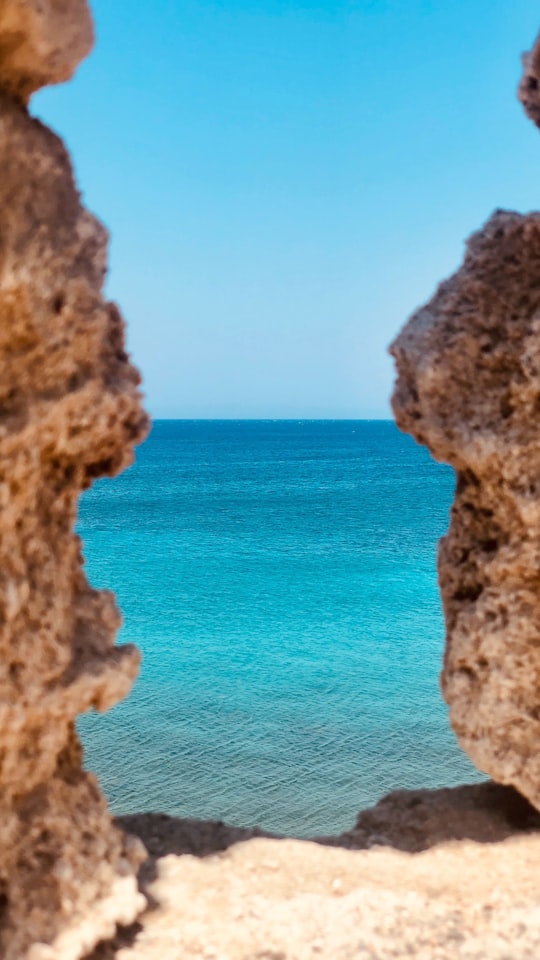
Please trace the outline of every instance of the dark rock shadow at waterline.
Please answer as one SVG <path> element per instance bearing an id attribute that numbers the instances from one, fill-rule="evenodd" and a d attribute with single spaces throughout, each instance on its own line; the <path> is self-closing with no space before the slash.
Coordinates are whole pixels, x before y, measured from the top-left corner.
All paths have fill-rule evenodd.
<path id="1" fill-rule="evenodd" d="M 350 849 L 368 849 L 376 845 L 387 846 L 409 853 L 417 853 L 441 843 L 465 839 L 483 843 L 499 842 L 520 833 L 540 830 L 540 813 L 512 787 L 488 782 L 447 788 L 394 791 L 383 798 L 374 806 L 360 813 L 353 828 L 339 835 L 311 838 L 313 842 Z M 161 813 L 143 813 L 120 816 L 114 821 L 118 827 L 141 838 L 149 854 L 149 862 L 170 854 L 204 857 L 224 851 L 234 844 L 258 837 L 280 839 L 288 835 L 276 835 L 258 828 L 246 828 L 228 825 L 222 822 L 176 817 Z M 148 861 L 143 866 L 143 875 L 148 873 Z"/>

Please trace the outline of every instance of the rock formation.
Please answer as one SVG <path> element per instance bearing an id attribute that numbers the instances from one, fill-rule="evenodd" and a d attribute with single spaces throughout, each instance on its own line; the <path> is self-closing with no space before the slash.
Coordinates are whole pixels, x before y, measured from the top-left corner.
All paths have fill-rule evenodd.
<path id="1" fill-rule="evenodd" d="M 93 26 L 86 0 L 8 0 L 0 0 L 0 90 L 23 102 L 27 102 L 30 94 L 43 86 L 68 80 L 81 60 L 89 53 L 93 42 Z"/>
<path id="2" fill-rule="evenodd" d="M 392 404 L 398 426 L 428 446 L 435 458 L 453 465 L 458 483 L 448 532 L 439 548 L 439 577 L 447 629 L 442 685 L 456 736 L 475 764 L 502 784 L 512 784 L 540 810 L 540 506 L 540 215 L 496 211 L 482 230 L 469 239 L 463 264 L 453 277 L 441 284 L 430 302 L 414 314 L 391 348 L 399 373 Z M 538 45 L 526 61 L 520 95 L 530 116 L 540 120 L 537 76 L 540 60 Z"/>
<path id="3" fill-rule="evenodd" d="M 102 298 L 107 238 L 105 229 L 81 206 L 67 153 L 58 137 L 27 113 L 24 102 L 36 87 L 68 78 L 92 44 L 91 22 L 84 0 L 0 0 L 0 781 L 0 956 L 5 960 L 71 960 L 87 952 L 100 937 L 112 934 L 117 921 L 130 922 L 142 905 L 134 877 L 141 854 L 140 842 L 127 840 L 113 825 L 94 778 L 83 771 L 74 720 L 83 710 L 108 708 L 128 693 L 139 666 L 135 648 L 113 646 L 120 618 L 111 593 L 90 588 L 83 572 L 80 543 L 74 532 L 78 496 L 96 477 L 115 474 L 131 461 L 133 444 L 144 436 L 147 421 L 140 405 L 137 374 L 124 351 L 123 322 L 116 307 Z"/>
<path id="4" fill-rule="evenodd" d="M 324 844 L 290 839 L 253 838 L 252 831 L 227 828 L 221 823 L 196 822 L 149 814 L 121 818 L 122 825 L 142 838 L 151 855 L 143 870 L 152 907 L 136 923 L 96 950 L 89 960 L 355 960 L 532 960 L 540 955 L 540 931 L 537 875 L 540 852 L 540 816 L 510 788 L 486 783 L 437 791 L 399 791 L 360 815 L 356 828 L 340 837 L 326 838 Z"/>
<path id="5" fill-rule="evenodd" d="M 134 880 L 145 849 L 114 826 L 94 778 L 84 771 L 74 720 L 85 709 L 105 710 L 127 694 L 138 669 L 136 649 L 113 646 L 120 618 L 111 593 L 92 590 L 84 575 L 79 541 L 74 532 L 78 496 L 97 477 L 114 474 L 127 465 L 147 426 L 138 391 L 139 378 L 125 354 L 121 314 L 103 298 L 107 238 L 104 228 L 81 206 L 68 157 L 60 140 L 27 113 L 28 98 L 39 86 L 67 79 L 92 45 L 92 27 L 85 0 L 0 0 L 0 957 L 4 960 L 78 960 L 122 927 L 116 938 L 98 947 L 94 956 L 147 960 L 170 956 L 273 960 L 423 957 L 528 958 L 540 952 L 535 866 L 540 852 L 539 817 L 512 791 L 492 785 L 429 794 L 396 794 L 361 816 L 352 832 L 315 843 L 257 837 L 217 825 L 187 825 L 157 816 L 123 818 L 123 825 L 147 840 L 153 854 L 141 876 L 155 902 L 138 926 L 129 926 L 145 904 Z M 393 403 L 398 424 L 456 469 L 458 482 L 449 533 L 440 545 L 439 569 L 448 633 L 442 685 L 456 733 L 475 763 L 502 783 L 514 785 L 540 809 L 540 521 L 540 216 L 499 212 L 469 241 L 463 266 L 411 320 L 392 348 L 400 372 Z M 540 123 L 540 49 L 527 57 L 520 95 L 529 116 Z"/>
<path id="6" fill-rule="evenodd" d="M 530 52 L 523 55 L 523 73 L 518 91 L 518 95 L 521 102 L 528 117 L 538 126 L 540 126 L 540 34 L 533 48 Z"/>

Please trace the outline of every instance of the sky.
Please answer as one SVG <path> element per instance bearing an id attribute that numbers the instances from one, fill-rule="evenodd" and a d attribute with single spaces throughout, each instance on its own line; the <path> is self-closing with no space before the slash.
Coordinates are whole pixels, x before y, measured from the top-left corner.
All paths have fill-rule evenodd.
<path id="1" fill-rule="evenodd" d="M 93 0 L 97 45 L 71 82 L 36 94 L 30 109 L 63 137 L 70 149 L 84 202 L 112 232 L 107 295 L 119 303 L 128 322 L 128 348 L 143 373 L 147 407 L 154 417 L 203 418 L 388 418 L 393 374 L 387 347 L 411 311 L 430 297 L 437 283 L 456 268 L 463 254 L 463 240 L 499 206 L 525 212 L 540 206 L 540 133 L 525 118 L 515 98 L 522 51 L 530 48 L 540 25 L 540 7 L 531 0 L 117 0 Z"/>

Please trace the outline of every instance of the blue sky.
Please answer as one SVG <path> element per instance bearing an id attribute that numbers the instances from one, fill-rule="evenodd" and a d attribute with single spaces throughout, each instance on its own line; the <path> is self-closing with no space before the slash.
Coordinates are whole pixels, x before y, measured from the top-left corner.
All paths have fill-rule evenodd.
<path id="1" fill-rule="evenodd" d="M 72 152 L 83 199 L 111 230 L 109 295 L 118 301 L 129 323 L 128 345 L 144 376 L 148 408 L 155 417 L 388 417 L 393 370 L 385 349 L 411 310 L 430 296 L 437 282 L 454 269 L 463 254 L 463 239 L 499 206 L 525 211 L 540 207 L 540 135 L 522 114 L 515 98 L 520 52 L 530 47 L 540 24 L 540 8 L 530 0 L 362 0 L 355 2 L 266 0 L 94 0 L 98 45 L 71 83 L 42 92 L 32 101 L 32 110 L 62 135 Z"/>

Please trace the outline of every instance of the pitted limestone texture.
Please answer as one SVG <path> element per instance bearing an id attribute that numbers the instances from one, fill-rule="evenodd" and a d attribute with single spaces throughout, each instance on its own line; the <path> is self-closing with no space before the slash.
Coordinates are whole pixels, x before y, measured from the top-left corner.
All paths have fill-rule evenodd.
<path id="1" fill-rule="evenodd" d="M 68 80 L 81 60 L 89 53 L 93 43 L 93 26 L 86 0 L 0 0 L 0 89 L 25 103 L 33 92 L 43 86 Z"/>
<path id="2" fill-rule="evenodd" d="M 89 13 L 80 0 L 0 3 L 0 836 L 0 956 L 5 960 L 75 960 L 121 923 L 130 923 L 142 905 L 134 877 L 142 854 L 140 843 L 127 840 L 114 826 L 94 778 L 84 771 L 74 724 L 77 715 L 92 707 L 104 711 L 126 695 L 138 671 L 139 655 L 134 646 L 113 646 L 120 619 L 112 593 L 91 589 L 84 574 L 80 541 L 74 531 L 79 494 L 97 477 L 114 474 L 131 462 L 133 446 L 148 429 L 138 390 L 139 376 L 125 352 L 123 322 L 117 307 L 102 298 L 108 234 L 95 218 L 81 206 L 67 153 L 58 137 L 29 115 L 13 87 L 21 76 L 24 50 L 38 72 L 50 81 L 69 74 L 88 47 Z"/>
<path id="3" fill-rule="evenodd" d="M 399 372 L 392 403 L 398 426 L 428 447 L 436 459 L 450 464 L 456 469 L 457 483 L 449 530 L 439 545 L 439 577 L 447 629 L 442 685 L 456 736 L 475 764 L 502 784 L 512 784 L 540 810 L 540 495 L 540 214 L 523 215 L 497 210 L 482 230 L 469 239 L 463 265 L 455 275 L 439 287 L 431 301 L 413 315 L 391 348 Z"/>
<path id="4" fill-rule="evenodd" d="M 531 51 L 523 55 L 522 59 L 523 65 L 523 72 L 518 91 L 518 96 L 522 104 L 527 115 L 536 125 L 540 127 L 540 35 L 539 35 Z"/>

